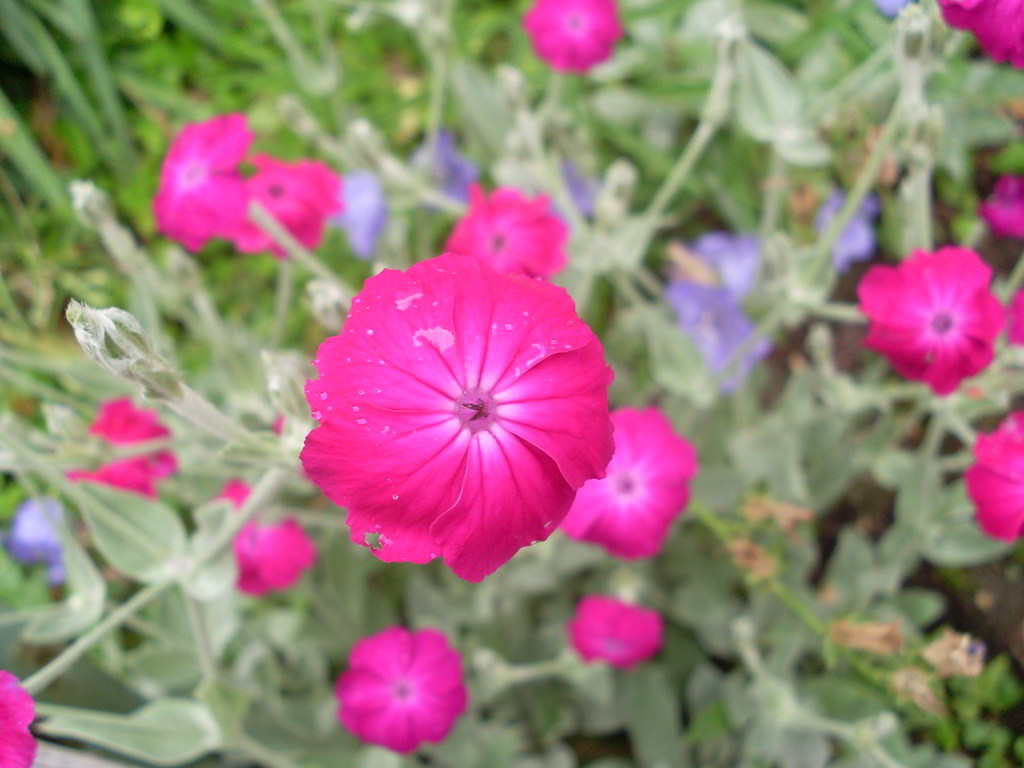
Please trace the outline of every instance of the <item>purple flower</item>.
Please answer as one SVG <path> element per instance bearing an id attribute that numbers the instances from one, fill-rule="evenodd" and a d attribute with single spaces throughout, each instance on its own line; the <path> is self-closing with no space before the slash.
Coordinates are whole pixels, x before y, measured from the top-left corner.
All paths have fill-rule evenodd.
<path id="1" fill-rule="evenodd" d="M 725 232 L 710 232 L 699 237 L 689 245 L 690 250 L 718 275 L 721 284 L 737 301 L 747 295 L 755 284 L 760 262 L 760 247 L 756 236 L 749 234 L 736 234 Z"/>
<path id="2" fill-rule="evenodd" d="M 584 176 L 578 167 L 571 161 L 564 158 L 561 162 L 561 172 L 565 183 L 578 211 L 586 218 L 593 217 L 597 196 L 600 186 L 596 180 Z"/>
<path id="3" fill-rule="evenodd" d="M 345 229 L 351 249 L 356 256 L 363 259 L 369 259 L 375 254 L 377 241 L 389 218 L 388 202 L 382 188 L 375 175 L 367 170 L 352 171 L 344 177 L 342 187 L 343 209 L 341 213 L 331 219 L 334 223 Z"/>
<path id="4" fill-rule="evenodd" d="M 873 223 L 879 212 L 878 198 L 872 195 L 865 198 L 849 223 L 839 236 L 833 248 L 833 265 L 836 272 L 843 273 L 854 263 L 868 260 L 874 253 L 876 242 Z M 815 225 L 819 234 L 823 232 L 845 203 L 846 195 L 842 190 L 834 189 L 828 198 L 819 209 L 815 218 Z"/>
<path id="5" fill-rule="evenodd" d="M 897 16 L 901 9 L 910 4 L 914 0 L 874 0 L 876 6 L 880 13 L 891 18 Z"/>
<path id="6" fill-rule="evenodd" d="M 739 356 L 731 368 L 731 373 L 722 383 L 721 390 L 726 393 L 734 391 L 749 374 L 754 365 L 771 351 L 771 342 L 766 339 L 751 342 L 754 326 L 728 287 L 708 286 L 690 282 L 675 281 L 666 286 L 667 300 L 675 311 L 682 331 L 693 341 L 710 371 L 716 375 L 725 372 L 726 366 L 734 356 Z"/>
<path id="7" fill-rule="evenodd" d="M 470 185 L 478 179 L 479 171 L 475 163 L 457 151 L 454 135 L 445 128 L 437 133 L 435 155 L 431 164 L 429 143 L 425 142 L 413 153 L 412 164 L 417 167 L 426 167 L 431 169 L 431 175 L 438 187 L 448 196 L 463 202 L 468 202 Z"/>
<path id="8" fill-rule="evenodd" d="M 27 499 L 16 508 L 9 533 L 3 537 L 3 544 L 13 559 L 23 564 L 46 564 L 49 582 L 53 584 L 63 583 L 65 579 L 61 542 L 57 525 L 63 517 L 63 508 L 57 500 L 49 497 L 43 497 L 35 499 Z"/>

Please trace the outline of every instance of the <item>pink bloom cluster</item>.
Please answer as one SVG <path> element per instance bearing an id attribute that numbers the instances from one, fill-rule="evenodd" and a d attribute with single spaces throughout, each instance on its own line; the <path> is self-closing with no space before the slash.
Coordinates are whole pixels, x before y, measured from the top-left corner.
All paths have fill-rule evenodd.
<path id="1" fill-rule="evenodd" d="M 566 534 L 573 538 L 602 545 L 611 555 L 627 558 L 650 557 L 659 551 L 671 524 L 683 510 L 689 498 L 689 482 L 698 471 L 697 452 L 685 439 L 677 435 L 668 419 L 657 408 L 642 410 L 623 408 L 612 413 L 615 451 L 604 478 L 591 480 L 582 487 L 561 527 Z"/>
<path id="2" fill-rule="evenodd" d="M 557 70 L 582 74 L 611 56 L 618 41 L 624 34 L 616 0 L 536 0 L 523 19 L 523 25 L 536 55 Z"/>
<path id="3" fill-rule="evenodd" d="M 979 209 L 980 215 L 984 218 L 993 234 L 1002 237 L 1011 237 L 1024 239 L 1024 176 L 1005 176 L 999 179 L 991 196 L 984 201 Z M 1024 13 L 1024 5 L 1021 12 Z"/>
<path id="4" fill-rule="evenodd" d="M 146 454 L 115 460 L 95 470 L 72 470 L 67 473 L 70 480 L 103 483 L 120 489 L 133 491 L 152 498 L 157 495 L 156 483 L 177 471 L 176 457 L 172 452 L 165 450 Z M 114 446 L 124 446 L 169 437 L 171 433 L 161 421 L 156 411 L 136 408 L 130 398 L 119 398 L 102 403 L 88 431 Z"/>
<path id="5" fill-rule="evenodd" d="M 974 448 L 974 463 L 967 471 L 965 477 L 968 495 L 975 506 L 979 525 L 989 536 L 1012 542 L 1024 533 L 1024 410 L 1009 415 L 994 432 L 978 436 Z"/>
<path id="6" fill-rule="evenodd" d="M 448 254 L 419 263 L 404 272 L 386 270 L 368 280 L 354 302 L 341 334 L 324 341 L 314 362 L 320 377 L 307 383 L 306 396 L 319 426 L 308 435 L 300 458 L 308 475 L 330 499 L 347 508 L 352 541 L 374 547 L 375 555 L 385 561 L 427 562 L 439 556 L 462 578 L 479 582 L 523 547 L 548 537 L 566 515 L 579 488 L 589 479 L 602 477 L 613 451 L 607 391 L 613 377 L 598 337 L 576 316 L 573 302 L 564 289 L 519 275 L 499 273 L 477 257 Z"/>
<path id="7" fill-rule="evenodd" d="M 290 163 L 265 155 L 254 155 L 247 160 L 255 172 L 246 178 L 240 171 L 252 138 L 243 114 L 229 114 L 185 126 L 172 143 L 162 168 L 159 189 L 153 200 L 153 209 L 158 229 L 190 250 L 198 251 L 213 237 L 230 239 L 239 250 L 246 253 L 270 250 L 281 258 L 287 254 L 268 234 L 247 219 L 250 202 L 257 201 L 305 247 L 316 248 L 321 241 L 327 217 L 341 213 L 341 178 L 321 162 L 307 160 Z"/>
<path id="8" fill-rule="evenodd" d="M 963 380 L 980 372 L 992 362 L 994 343 L 1005 322 L 1005 310 L 990 288 L 991 270 L 974 251 L 958 247 L 944 247 L 933 253 L 915 252 L 897 267 L 873 266 L 863 277 L 858 288 L 861 309 L 871 322 L 864 344 L 884 355 L 893 367 L 908 379 L 927 382 L 937 394 L 944 395 L 953 392 Z"/>
<path id="9" fill-rule="evenodd" d="M 246 523 L 236 536 L 233 543 L 233 549 L 239 574 L 237 584 L 238 589 L 244 593 L 257 596 L 292 587 L 315 561 L 317 553 L 314 543 L 295 518 L 287 518 L 279 523 L 266 525 L 251 521 Z M 238 479 L 228 481 L 216 498 L 229 500 L 236 508 L 240 508 L 251 493 L 248 485 Z"/>
<path id="10" fill-rule="evenodd" d="M 1016 67 L 1024 67 L 1024 0 L 938 0 L 944 19 L 951 26 L 972 32 L 986 53 L 996 61 L 1012 63 Z"/>
<path id="11" fill-rule="evenodd" d="M 599 595 L 588 595 L 581 600 L 568 626 L 569 637 L 572 645 L 582 659 L 588 662 L 599 660 L 618 667 L 629 668 L 654 656 L 662 646 L 663 624 L 661 616 L 655 611 L 632 605 L 613 598 Z"/>
<path id="12" fill-rule="evenodd" d="M 470 187 L 469 212 L 457 222 L 444 248 L 448 252 L 480 257 L 498 271 L 526 275 L 532 277 L 549 277 L 564 268 L 568 260 L 565 249 L 568 238 L 568 229 L 561 219 L 553 213 L 549 200 L 543 195 L 529 199 L 516 189 L 502 188 L 495 190 L 489 197 L 477 184 Z"/>
<path id="13" fill-rule="evenodd" d="M 30 695 L 19 686 L 17 678 L 8 672 L 0 670 L 0 768 L 31 768 L 35 760 L 36 742 L 29 729 L 35 717 L 35 705 Z"/>
<path id="14" fill-rule="evenodd" d="M 439 742 L 445 738 L 468 705 L 468 693 L 464 682 L 459 654 L 439 631 L 428 629 L 412 632 L 400 627 L 392 627 L 361 640 L 353 646 L 348 661 L 348 669 L 338 680 L 336 691 L 340 706 L 339 718 L 344 727 L 365 741 L 383 746 L 401 753 L 411 753 L 424 742 Z"/>

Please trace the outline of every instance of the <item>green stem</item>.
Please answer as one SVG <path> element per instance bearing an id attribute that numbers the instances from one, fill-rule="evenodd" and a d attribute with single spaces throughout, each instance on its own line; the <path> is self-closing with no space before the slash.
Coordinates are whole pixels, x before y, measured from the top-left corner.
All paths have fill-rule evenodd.
<path id="1" fill-rule="evenodd" d="M 1000 296 L 1005 303 L 1011 301 L 1024 279 L 1024 251 L 1022 251 L 1016 262 L 1010 275 L 1002 287 L 999 292 Z"/>
<path id="2" fill-rule="evenodd" d="M 293 294 L 293 271 L 291 261 L 286 260 L 278 264 L 276 279 L 275 297 L 273 321 L 269 343 L 271 349 L 279 346 L 284 335 Z"/>
<path id="3" fill-rule="evenodd" d="M 320 261 L 312 252 L 307 249 L 263 206 L 255 200 L 250 203 L 249 216 L 253 223 L 263 229 L 287 252 L 288 256 L 296 261 L 317 276 L 335 285 L 344 292 L 348 293 L 344 283 L 334 272 Z"/>

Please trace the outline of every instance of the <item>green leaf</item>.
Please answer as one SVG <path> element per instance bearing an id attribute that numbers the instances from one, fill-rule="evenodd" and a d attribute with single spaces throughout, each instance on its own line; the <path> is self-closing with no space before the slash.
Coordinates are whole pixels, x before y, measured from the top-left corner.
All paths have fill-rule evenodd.
<path id="1" fill-rule="evenodd" d="M 1004 556 L 1013 549 L 1013 544 L 988 537 L 979 527 L 974 520 L 962 520 L 940 527 L 925 543 L 922 549 L 923 556 L 935 565 L 951 567 L 967 567 L 989 562 Z"/>
<path id="2" fill-rule="evenodd" d="M 186 538 L 184 527 L 173 509 L 160 501 L 100 484 L 80 485 L 86 503 L 80 504 L 80 510 L 97 548 L 114 568 L 124 574 L 143 582 L 154 581 L 166 575 L 173 562 L 185 552 Z"/>
<path id="3" fill-rule="evenodd" d="M 190 762 L 220 747 L 222 742 L 216 723 L 206 707 L 192 700 L 167 698 L 150 703 L 129 715 L 123 715 L 61 707 L 47 708 L 55 714 L 36 726 L 36 730 L 45 735 L 77 739 L 137 759 L 160 765 L 170 766 Z"/>
<path id="4" fill-rule="evenodd" d="M 679 703 L 669 683 L 670 677 L 663 669 L 656 665 L 645 665 L 624 673 L 623 678 L 622 707 L 627 729 L 639 765 L 643 768 L 681 768 L 689 764 L 688 754 L 684 748 Z"/>

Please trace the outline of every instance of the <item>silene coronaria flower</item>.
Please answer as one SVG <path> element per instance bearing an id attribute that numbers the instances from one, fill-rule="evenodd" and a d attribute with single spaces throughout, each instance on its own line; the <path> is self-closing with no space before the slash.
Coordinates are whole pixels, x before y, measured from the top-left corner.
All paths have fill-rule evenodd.
<path id="1" fill-rule="evenodd" d="M 238 169 L 247 151 L 252 138 L 242 114 L 226 114 L 198 123 L 186 124 L 173 141 L 161 169 L 160 184 L 152 203 L 157 229 L 192 251 L 198 251 L 212 237 L 228 237 L 246 217 L 246 187 Z"/>
<path id="2" fill-rule="evenodd" d="M 58 500 L 48 497 L 26 499 L 16 507 L 9 531 L 3 538 L 3 545 L 13 559 L 25 565 L 40 564 L 46 566 L 49 583 L 55 585 L 65 582 L 65 571 L 59 526 L 63 518 L 63 508 Z"/>
<path id="3" fill-rule="evenodd" d="M 945 21 L 954 27 L 972 32 L 986 53 L 996 61 L 1012 63 L 1016 67 L 1024 67 L 1024 0 L 938 0 Z"/>
<path id="4" fill-rule="evenodd" d="M 400 627 L 392 627 L 358 641 L 350 652 L 347 669 L 338 680 L 336 694 L 340 704 L 339 719 L 345 728 L 363 740 L 405 754 L 413 752 L 423 743 L 443 741 L 467 706 L 468 692 L 464 683 L 460 656 L 439 630 L 427 629 L 412 632 Z"/>
<path id="5" fill-rule="evenodd" d="M 974 463 L 966 472 L 965 479 L 968 496 L 974 504 L 979 525 L 991 537 L 1012 542 L 1024 534 L 1024 410 L 1008 415 L 993 433 L 978 435 L 974 447 Z"/>
<path id="6" fill-rule="evenodd" d="M 979 213 L 986 222 L 994 235 L 1000 237 L 1011 237 L 1024 239 L 1024 176 L 1004 176 L 999 179 L 991 195 L 979 206 Z"/>
<path id="7" fill-rule="evenodd" d="M 540 195 L 530 199 L 514 188 L 500 188 L 488 195 L 476 184 L 471 187 L 469 211 L 456 224 L 445 246 L 445 251 L 479 257 L 485 260 L 497 271 L 521 274 L 533 277 L 549 277 L 565 267 L 568 260 L 566 249 L 569 234 L 567 226 L 554 212 L 547 197 Z"/>
<path id="8" fill-rule="evenodd" d="M 405 271 L 386 270 L 368 280 L 353 304 L 341 334 L 325 340 L 313 361 L 320 377 L 307 383 L 306 396 L 319 426 L 308 435 L 301 457 L 306 472 L 331 500 L 347 508 L 352 541 L 374 547 L 375 555 L 384 561 L 427 562 L 438 556 L 462 578 L 478 582 L 513 556 L 520 548 L 547 538 L 567 514 L 578 489 L 589 479 L 602 477 L 612 454 L 612 430 L 606 392 L 613 378 L 598 337 L 577 317 L 572 300 L 564 289 L 523 276 L 499 273 L 476 257 L 447 254 L 417 264 Z"/>
<path id="9" fill-rule="evenodd" d="M 177 461 L 175 455 L 167 449 L 114 460 L 95 470 L 73 470 L 67 473 L 70 480 L 102 483 L 125 490 L 133 491 L 149 497 L 157 497 L 156 483 L 177 471 Z M 130 398 L 118 398 L 102 403 L 89 429 L 89 433 L 99 437 L 115 448 L 171 437 L 169 429 L 161 422 L 157 411 L 137 408 Z"/>
<path id="10" fill-rule="evenodd" d="M 611 56 L 617 43 L 624 34 L 616 0 L 535 0 L 522 22 L 536 55 L 556 70 L 582 74 Z"/>
<path id="11" fill-rule="evenodd" d="M 321 162 L 310 160 L 287 162 L 265 155 L 258 154 L 247 159 L 256 171 L 245 182 L 247 200 L 258 202 L 304 247 L 315 250 L 320 244 L 328 217 L 342 212 L 342 199 L 341 178 Z M 231 235 L 236 248 L 243 253 L 254 253 L 268 250 L 281 259 L 288 255 L 271 235 L 256 224 L 246 219 L 238 224 Z"/>
<path id="12" fill-rule="evenodd" d="M 35 717 L 35 705 L 31 696 L 19 686 L 18 679 L 6 671 L 0 670 L 0 768 L 31 768 L 34 764 L 37 744 L 29 729 Z"/>
<path id="13" fill-rule="evenodd" d="M 588 595 L 581 600 L 567 628 L 571 644 L 583 660 L 588 662 L 603 661 L 617 667 L 628 668 L 647 660 L 654 656 L 662 647 L 663 625 L 662 618 L 658 612 L 602 595 Z"/>
<path id="14" fill-rule="evenodd" d="M 625 558 L 650 557 L 659 551 L 672 523 L 684 509 L 689 498 L 689 483 L 698 470 L 697 454 L 693 446 L 675 432 L 670 421 L 654 407 L 643 410 L 624 408 L 612 412 L 615 451 L 604 478 L 589 481 L 580 489 L 561 529 L 572 538 L 601 545 L 612 555 Z"/>
<path id="15" fill-rule="evenodd" d="M 869 318 L 870 326 L 864 345 L 882 354 L 898 372 L 910 380 L 926 382 L 939 395 L 952 393 L 963 380 L 978 373 L 988 366 L 994 356 L 993 345 L 1004 324 L 1005 310 L 990 288 L 992 271 L 974 251 L 958 247 L 944 247 L 932 253 L 917 251 L 898 266 L 873 266 L 865 274 L 857 288 L 861 311 Z"/>

